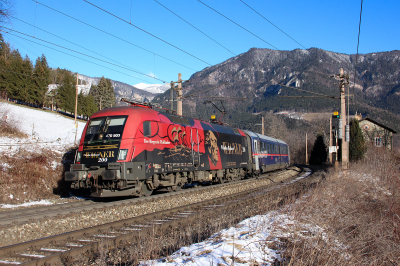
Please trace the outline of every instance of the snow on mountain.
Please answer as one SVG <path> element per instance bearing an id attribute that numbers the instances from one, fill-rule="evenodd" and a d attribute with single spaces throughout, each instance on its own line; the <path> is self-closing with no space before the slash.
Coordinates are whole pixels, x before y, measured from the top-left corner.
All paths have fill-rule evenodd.
<path id="1" fill-rule="evenodd" d="M 135 88 L 146 91 L 151 93 L 158 94 L 163 93 L 170 88 L 170 84 L 166 83 L 167 84 L 150 84 L 140 83 L 132 86 L 136 87 Z"/>

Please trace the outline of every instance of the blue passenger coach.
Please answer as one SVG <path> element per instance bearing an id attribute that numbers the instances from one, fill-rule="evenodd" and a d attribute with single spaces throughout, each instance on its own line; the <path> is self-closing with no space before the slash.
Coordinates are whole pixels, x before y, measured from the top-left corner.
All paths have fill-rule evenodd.
<path id="1" fill-rule="evenodd" d="M 266 172 L 284 168 L 288 167 L 290 163 L 289 147 L 284 141 L 259 134 L 249 131 L 244 131 L 250 140 L 252 149 L 252 158 L 253 168 L 255 172 Z"/>

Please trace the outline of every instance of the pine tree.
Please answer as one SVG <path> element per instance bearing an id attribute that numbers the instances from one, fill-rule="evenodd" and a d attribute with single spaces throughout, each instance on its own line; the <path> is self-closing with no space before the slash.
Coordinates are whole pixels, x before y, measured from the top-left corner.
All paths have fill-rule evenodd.
<path id="1" fill-rule="evenodd" d="M 45 99 L 45 95 L 47 92 L 48 85 L 50 84 L 50 70 L 45 56 L 43 54 L 42 56 L 37 58 L 35 66 L 33 73 L 34 78 L 34 86 L 35 84 L 34 93 L 34 102 L 38 104 L 43 105 Z"/>
<path id="2" fill-rule="evenodd" d="M 3 37 L 0 32 L 0 67 L 3 71 L 0 71 L 0 93 L 2 97 L 6 97 L 8 93 L 9 89 L 9 85 L 8 82 L 10 78 L 10 72 L 8 72 L 10 63 L 9 57 L 11 52 L 10 45 L 4 41 Z"/>
<path id="3" fill-rule="evenodd" d="M 115 106 L 115 93 L 110 80 L 103 77 L 100 80 L 97 86 L 93 84 L 90 90 L 90 95 L 92 95 L 96 104 L 97 104 L 99 110 L 100 108 L 100 100 L 101 102 L 101 109 L 107 108 L 110 107 Z"/>
<path id="4" fill-rule="evenodd" d="M 84 103 L 82 112 L 84 115 L 89 117 L 94 113 L 98 111 L 98 107 L 97 106 L 92 95 L 89 95 L 84 98 Z"/>
<path id="5" fill-rule="evenodd" d="M 352 119 L 350 122 L 350 135 L 349 152 L 349 156 L 351 161 L 356 161 L 362 159 L 364 156 L 366 145 L 365 147 L 365 142 L 362 131 L 359 125 L 359 123 L 357 119 Z"/>
<path id="6" fill-rule="evenodd" d="M 328 156 L 327 155 L 327 148 L 325 144 L 323 135 L 318 135 L 311 152 L 310 160 L 310 164 L 319 165 L 320 165 L 326 162 Z"/>
<path id="7" fill-rule="evenodd" d="M 64 75 L 60 88 L 58 90 L 58 99 L 59 107 L 60 107 L 65 110 L 72 113 L 75 112 L 76 87 L 76 79 L 73 75 L 68 72 L 65 72 Z"/>

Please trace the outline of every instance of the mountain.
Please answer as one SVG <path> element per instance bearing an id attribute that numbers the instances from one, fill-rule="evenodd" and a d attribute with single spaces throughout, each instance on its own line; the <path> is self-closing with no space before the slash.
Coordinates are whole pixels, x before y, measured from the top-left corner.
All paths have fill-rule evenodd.
<path id="1" fill-rule="evenodd" d="M 155 95 L 156 94 L 149 91 L 143 90 L 139 88 L 132 86 L 122 82 L 111 80 L 111 82 L 115 92 L 116 99 L 118 102 L 122 98 L 133 100 L 142 101 L 152 101 Z M 79 74 L 78 78 L 79 78 L 80 82 L 85 85 L 78 85 L 79 93 L 81 90 L 85 96 L 89 93 L 91 85 L 97 85 L 100 79 L 96 77 L 94 78 Z"/>
<path id="2" fill-rule="evenodd" d="M 154 94 L 158 94 L 163 93 L 170 88 L 170 84 L 169 83 L 163 84 L 150 84 L 140 83 L 132 86 L 135 87 L 135 88 L 149 92 Z"/>
<path id="3" fill-rule="evenodd" d="M 349 75 L 351 84 L 353 84 L 355 67 L 356 55 L 349 55 L 312 48 L 305 50 L 281 51 L 252 48 L 247 52 L 193 74 L 190 79 L 191 83 L 185 83 L 184 97 L 190 95 L 208 90 L 202 97 L 189 97 L 184 100 L 184 111 L 186 115 L 209 119 L 209 115 L 215 112 L 212 106 L 201 104 L 211 96 L 245 98 L 243 101 L 223 103 L 228 115 L 224 118 L 232 124 L 242 123 L 250 123 L 249 114 L 264 111 L 273 111 L 294 110 L 302 112 L 331 112 L 340 110 L 340 100 L 325 98 L 287 98 L 278 96 L 312 96 L 312 94 L 280 86 L 282 84 L 326 95 L 335 96 L 340 96 L 339 88 L 335 79 L 329 78 L 333 75 L 339 74 L 339 69 L 343 68 L 345 73 Z M 357 111 L 369 116 L 396 130 L 400 130 L 400 107 L 398 103 L 400 99 L 400 51 L 392 51 L 359 55 L 355 85 L 350 87 L 350 93 L 355 95 L 350 101 L 350 115 Z M 169 104 L 164 101 L 171 96 L 166 92 L 155 97 L 154 101 L 161 103 L 167 108 Z M 221 87 L 225 83 L 229 84 Z"/>

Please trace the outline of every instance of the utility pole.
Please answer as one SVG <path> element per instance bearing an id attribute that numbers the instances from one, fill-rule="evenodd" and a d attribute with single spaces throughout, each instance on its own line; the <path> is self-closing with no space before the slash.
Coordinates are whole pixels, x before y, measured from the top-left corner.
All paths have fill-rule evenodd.
<path id="1" fill-rule="evenodd" d="M 78 94 L 78 74 L 77 72 L 76 85 L 76 95 L 75 110 L 75 127 L 76 131 L 74 144 L 75 143 L 76 145 L 77 134 L 77 130 L 78 126 L 77 121 L 77 110 Z"/>
<path id="2" fill-rule="evenodd" d="M 182 116 L 182 98 L 183 100 L 182 93 L 182 83 L 183 81 L 187 82 L 190 80 L 182 80 L 181 77 L 181 73 L 178 73 L 178 81 L 172 81 L 170 82 L 171 88 L 171 110 L 173 110 L 173 92 L 174 90 L 177 91 L 178 96 L 176 102 L 177 100 L 177 114 Z M 178 87 L 176 89 L 175 87 L 175 83 L 178 83 Z"/>
<path id="3" fill-rule="evenodd" d="M 332 142 L 332 115 L 330 118 L 330 128 L 329 133 L 330 131 L 329 146 L 331 148 L 328 148 L 331 149 L 333 143 Z M 329 153 L 329 162 L 332 163 L 332 151 L 330 150 Z"/>
<path id="4" fill-rule="evenodd" d="M 349 82 L 349 77 L 348 75 L 344 75 L 344 71 L 342 67 L 340 70 L 340 82 L 341 104 L 341 108 L 342 130 L 342 168 L 346 170 L 347 168 L 348 170 L 349 156 L 348 158 L 349 152 L 349 144 L 347 140 L 346 142 L 346 126 L 347 128 L 346 111 L 345 90 L 345 85 L 350 83 Z"/>
<path id="5" fill-rule="evenodd" d="M 262 127 L 262 133 L 260 134 L 264 135 L 264 117 L 261 113 L 262 119 L 262 123 L 260 124 L 254 124 L 257 125 L 261 125 Z"/>
<path id="6" fill-rule="evenodd" d="M 77 109 L 78 93 L 78 72 L 76 75 L 76 95 L 75 110 L 75 125 L 77 122 Z"/>
<path id="7" fill-rule="evenodd" d="M 308 165 L 308 141 L 307 132 L 306 134 L 306 150 L 305 148 L 306 152 L 306 165 Z"/>
<path id="8" fill-rule="evenodd" d="M 177 114 L 182 116 L 182 84 L 181 73 L 179 73 L 178 76 L 178 86 L 177 91 L 178 95 L 177 100 Z"/>
<path id="9" fill-rule="evenodd" d="M 341 134 L 339 134 L 339 139 L 341 135 L 342 151 L 342 169 L 347 170 L 349 166 L 349 142 L 348 144 L 349 139 L 345 138 L 347 137 L 346 131 L 348 131 L 349 126 L 347 125 L 346 114 L 345 85 L 349 84 L 349 76 L 344 74 L 344 72 L 343 68 L 340 68 L 340 70 L 339 75 L 335 75 L 335 77 L 339 78 L 339 83 L 341 98 L 340 96 L 341 102 L 341 112 L 340 117 L 341 123 L 339 122 L 340 126 L 339 130 L 341 131 Z"/>
<path id="10" fill-rule="evenodd" d="M 173 100 L 174 102 L 173 98 L 174 84 L 174 82 L 172 81 L 170 82 L 171 90 L 171 105 L 170 110 L 173 111 Z"/>

